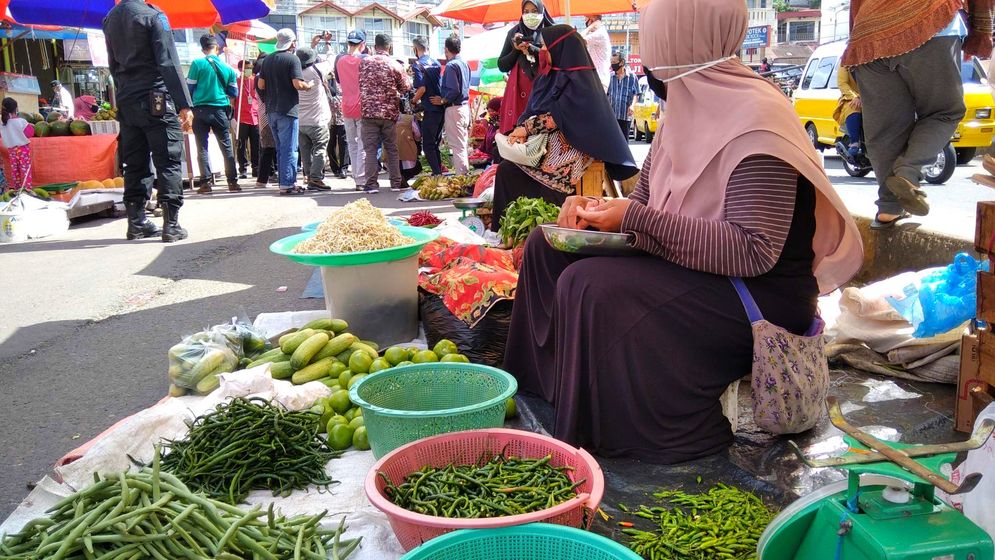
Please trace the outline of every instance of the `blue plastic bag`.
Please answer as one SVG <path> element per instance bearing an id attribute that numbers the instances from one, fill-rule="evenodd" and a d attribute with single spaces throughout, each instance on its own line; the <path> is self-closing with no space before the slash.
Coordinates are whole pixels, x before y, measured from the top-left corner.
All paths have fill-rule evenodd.
<path id="1" fill-rule="evenodd" d="M 885 299 L 915 328 L 913 336 L 917 338 L 927 338 L 948 332 L 976 316 L 976 287 L 977 271 L 989 271 L 989 261 L 979 262 L 968 253 L 959 253 L 954 259 L 951 265 L 924 276 L 919 282 L 918 286 L 911 284 L 904 288 L 905 297 L 900 299 L 889 297 Z"/>

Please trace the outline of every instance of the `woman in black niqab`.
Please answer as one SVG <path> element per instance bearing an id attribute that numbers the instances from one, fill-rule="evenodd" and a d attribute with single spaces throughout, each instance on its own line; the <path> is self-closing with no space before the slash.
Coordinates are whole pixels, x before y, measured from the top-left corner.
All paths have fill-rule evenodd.
<path id="1" fill-rule="evenodd" d="M 499 70 L 509 74 L 508 83 L 505 91 L 499 128 L 503 133 L 513 129 L 526 106 L 532 87 L 532 83 L 538 71 L 539 37 L 543 29 L 554 24 L 553 20 L 545 9 L 542 0 L 522 0 L 522 17 L 517 25 L 510 29 L 498 61 Z M 526 18 L 532 19 L 535 27 L 531 28 L 526 22 Z M 535 8 L 534 13 L 528 8 Z"/>

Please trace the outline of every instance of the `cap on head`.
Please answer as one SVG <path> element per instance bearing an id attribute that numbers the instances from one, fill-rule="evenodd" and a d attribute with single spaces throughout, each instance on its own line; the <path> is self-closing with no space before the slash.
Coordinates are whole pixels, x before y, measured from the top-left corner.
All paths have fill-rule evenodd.
<path id="1" fill-rule="evenodd" d="M 56 79 L 57 80 L 52 80 L 50 83 L 51 86 L 56 86 L 61 85 L 61 83 L 60 81 Z"/>
<path id="2" fill-rule="evenodd" d="M 317 59 L 317 52 L 313 49 L 309 47 L 302 47 L 297 49 L 296 54 L 301 61 L 302 67 L 306 67 L 311 65 L 315 63 Z"/>
<path id="3" fill-rule="evenodd" d="M 296 40 L 296 36 L 293 30 L 286 28 L 282 28 L 277 33 L 277 40 L 275 50 L 280 51 L 287 51 Z"/>
<path id="4" fill-rule="evenodd" d="M 350 44 L 357 45 L 366 42 L 366 33 L 362 30 L 353 30 L 348 34 L 347 41 Z"/>

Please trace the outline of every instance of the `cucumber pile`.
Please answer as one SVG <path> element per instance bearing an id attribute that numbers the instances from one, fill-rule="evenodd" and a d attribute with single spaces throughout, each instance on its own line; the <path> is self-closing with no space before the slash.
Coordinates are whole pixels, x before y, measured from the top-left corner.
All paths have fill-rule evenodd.
<path id="1" fill-rule="evenodd" d="M 247 368 L 252 360 L 266 352 L 269 345 L 263 336 L 248 325 L 238 323 L 216 326 L 206 331 L 195 333 L 171 348 L 168 353 L 169 364 L 168 375 L 170 381 L 169 394 L 175 397 L 190 394 L 207 395 L 220 385 L 220 374 Z"/>

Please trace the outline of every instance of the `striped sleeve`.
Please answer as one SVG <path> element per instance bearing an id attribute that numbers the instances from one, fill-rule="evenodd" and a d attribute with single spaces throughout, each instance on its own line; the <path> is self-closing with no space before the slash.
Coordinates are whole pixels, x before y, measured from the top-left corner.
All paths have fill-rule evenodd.
<path id="1" fill-rule="evenodd" d="M 628 197 L 631 200 L 638 202 L 643 205 L 648 204 L 649 194 L 649 181 L 652 157 L 652 148 L 644 161 L 641 169 L 639 179 L 636 188 Z"/>
<path id="2" fill-rule="evenodd" d="M 752 156 L 740 162 L 730 178 L 726 193 L 724 220 L 709 220 L 666 213 L 651 209 L 636 198 L 637 203 L 629 205 L 622 223 L 622 232 L 634 234 L 633 246 L 690 269 L 721 275 L 751 277 L 762 275 L 771 270 L 780 257 L 792 222 L 798 179 L 798 172 L 786 162 L 770 156 Z M 637 192 L 645 189 L 642 177 Z"/>

